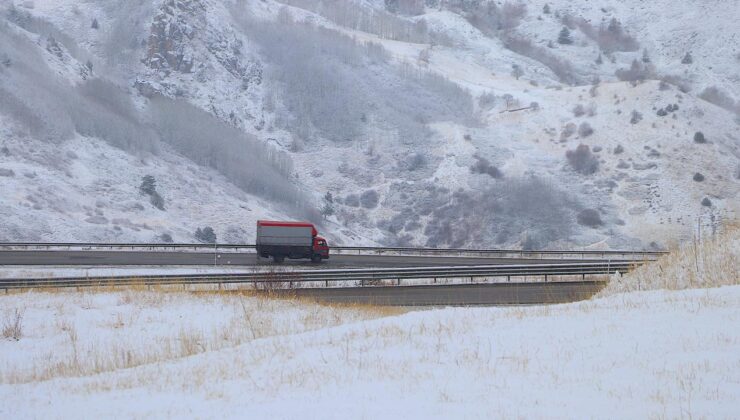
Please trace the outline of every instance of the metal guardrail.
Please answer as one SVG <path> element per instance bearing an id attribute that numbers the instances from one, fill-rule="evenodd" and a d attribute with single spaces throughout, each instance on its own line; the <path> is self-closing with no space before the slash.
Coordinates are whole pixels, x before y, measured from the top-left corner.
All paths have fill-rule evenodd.
<path id="1" fill-rule="evenodd" d="M 434 248 L 389 247 L 338 246 L 330 248 L 332 253 L 341 254 L 371 254 L 380 255 L 388 253 L 397 253 L 406 255 L 453 256 L 469 255 L 480 256 L 507 256 L 525 258 L 547 256 L 592 258 L 620 257 L 632 260 L 649 260 L 668 253 L 663 251 L 596 250 L 541 250 L 537 251 L 506 249 Z M 153 244 L 131 243 L 32 243 L 18 242 L 16 243 L 0 243 L 0 250 L 24 248 L 28 250 L 35 250 L 57 248 L 92 250 L 93 249 L 163 251 L 173 250 L 211 252 L 254 250 L 256 246 L 252 244 L 214 244 L 192 243 L 161 243 Z"/>
<path id="2" fill-rule="evenodd" d="M 549 276 L 571 276 L 602 275 L 627 272 L 639 264 L 638 262 L 620 262 L 519 265 L 498 265 L 408 268 L 373 269 L 346 269 L 243 273 L 167 275 L 83 277 L 0 279 L 0 289 L 38 288 L 43 287 L 78 287 L 140 285 L 241 284 L 261 285 L 268 288 L 278 285 L 282 287 L 292 288 L 299 285 L 313 285 L 313 287 L 329 287 L 329 283 L 354 282 L 361 287 L 373 287 L 382 281 L 395 281 L 395 285 L 400 286 L 403 280 L 418 279 L 426 279 L 431 280 L 457 278 L 467 279 L 494 278 L 506 277 L 508 282 L 513 277 L 543 276 L 546 283 Z"/>

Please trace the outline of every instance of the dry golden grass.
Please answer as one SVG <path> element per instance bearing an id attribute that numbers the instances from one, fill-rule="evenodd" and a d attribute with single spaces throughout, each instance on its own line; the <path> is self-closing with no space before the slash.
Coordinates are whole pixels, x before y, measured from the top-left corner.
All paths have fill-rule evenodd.
<path id="1" fill-rule="evenodd" d="M 0 372 L 0 383 L 31 383 L 62 377 L 88 376 L 167 361 L 237 346 L 258 339 L 314 330 L 356 321 L 378 318 L 402 313 L 403 309 L 360 305 L 341 305 L 319 304 L 307 299 L 292 299 L 282 296 L 278 299 L 254 290 L 213 290 L 186 292 L 165 287 L 155 291 L 135 287 L 127 288 L 101 286 L 74 291 L 54 291 L 48 294 L 62 300 L 47 307 L 54 315 L 53 330 L 63 344 L 47 355 L 41 354 L 32 366 L 16 367 Z M 143 345 L 130 330 L 150 321 L 141 317 L 142 311 L 185 303 L 193 305 L 215 305 L 228 310 L 221 322 L 202 329 L 191 324 L 173 325 L 172 330 L 157 338 L 156 345 Z M 101 342 L 90 336 L 95 330 L 80 328 L 74 324 L 76 310 L 101 310 L 95 296 L 113 294 L 118 305 L 127 307 L 98 322 L 96 328 L 114 332 L 114 339 Z M 287 310 L 296 318 L 289 322 L 283 317 Z"/>
<path id="2" fill-rule="evenodd" d="M 676 247 L 667 255 L 654 262 L 649 263 L 637 268 L 621 278 L 616 277 L 612 279 L 605 289 L 596 296 L 605 296 L 618 293 L 645 290 L 664 289 L 673 290 L 715 287 L 740 284 L 740 222 L 733 221 L 724 225 L 720 233 L 710 237 L 696 238 L 689 242 Z"/>

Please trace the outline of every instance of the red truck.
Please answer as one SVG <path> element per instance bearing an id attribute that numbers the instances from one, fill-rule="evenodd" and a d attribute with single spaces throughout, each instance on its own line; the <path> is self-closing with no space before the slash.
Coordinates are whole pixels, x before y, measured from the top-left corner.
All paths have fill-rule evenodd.
<path id="1" fill-rule="evenodd" d="M 307 258 L 316 263 L 329 258 L 329 248 L 325 239 L 319 236 L 317 230 L 313 224 L 306 222 L 274 221 L 259 220 L 257 224 L 256 249 L 258 256 L 265 258 L 272 257 L 275 263 L 282 263 L 285 258 L 296 259 Z"/>

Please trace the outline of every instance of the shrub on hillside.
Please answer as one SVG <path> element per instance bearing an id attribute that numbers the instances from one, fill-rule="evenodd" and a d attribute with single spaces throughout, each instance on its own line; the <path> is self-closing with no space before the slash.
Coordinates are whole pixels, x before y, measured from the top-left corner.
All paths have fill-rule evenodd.
<path id="1" fill-rule="evenodd" d="M 560 139 L 564 140 L 568 138 L 574 134 L 577 130 L 577 128 L 576 124 L 571 122 L 572 123 L 567 123 L 566 125 L 561 132 Z"/>
<path id="2" fill-rule="evenodd" d="M 706 179 L 705 178 L 702 173 L 695 173 L 693 177 L 693 180 L 697 182 L 702 182 Z"/>
<path id="3" fill-rule="evenodd" d="M 632 82 L 655 78 L 654 70 L 651 65 L 643 63 L 637 60 L 633 60 L 629 69 L 625 69 L 621 68 L 615 71 L 615 75 L 619 80 Z"/>
<path id="4" fill-rule="evenodd" d="M 711 86 L 704 89 L 699 95 L 700 98 L 722 108 L 740 115 L 740 102 L 736 102 L 728 93 L 720 89 L 715 86 Z"/>
<path id="5" fill-rule="evenodd" d="M 693 138 L 694 142 L 699 144 L 703 144 L 707 142 L 705 137 L 703 133 L 699 131 L 700 132 L 696 132 Z"/>
<path id="6" fill-rule="evenodd" d="M 585 209 L 578 213 L 577 217 L 577 221 L 580 225 L 589 227 L 594 228 L 602 225 L 603 221 L 601 220 L 600 215 L 598 211 L 594 209 Z"/>
<path id="7" fill-rule="evenodd" d="M 359 197 L 357 194 L 350 194 L 345 197 L 344 202 L 345 205 L 351 207 L 358 207 L 360 206 L 360 202 Z"/>
<path id="8" fill-rule="evenodd" d="M 495 166 L 491 164 L 488 160 L 478 155 L 474 155 L 475 160 L 476 158 L 476 163 L 472 166 L 470 168 L 471 173 L 482 174 L 486 174 L 495 179 L 501 178 L 503 175 L 499 169 Z"/>
<path id="9" fill-rule="evenodd" d="M 486 92 L 482 94 L 481 95 L 478 100 L 479 108 L 487 110 L 493 108 L 495 104 L 496 97 L 494 93 L 490 92 Z"/>
<path id="10" fill-rule="evenodd" d="M 216 235 L 214 231 L 210 226 L 207 226 L 203 228 L 197 228 L 194 235 L 197 240 L 203 243 L 215 244 L 217 239 Z"/>
<path id="11" fill-rule="evenodd" d="M 585 108 L 582 104 L 579 104 L 575 106 L 572 111 L 574 116 L 576 117 L 580 117 L 584 115 L 586 113 L 586 109 Z"/>
<path id="12" fill-rule="evenodd" d="M 576 84 L 579 80 L 570 64 L 547 50 L 547 48 L 536 46 L 528 39 L 517 36 L 508 33 L 503 39 L 505 48 L 540 62 L 551 70 L 558 78 L 562 83 L 571 84 Z"/>
<path id="13" fill-rule="evenodd" d="M 360 203 L 364 208 L 371 209 L 376 208 L 379 202 L 379 197 L 378 192 L 372 189 L 364 192 L 360 195 L 359 199 Z"/>
<path id="14" fill-rule="evenodd" d="M 570 150 L 566 151 L 566 157 L 568 162 L 575 171 L 584 175 L 590 175 L 597 172 L 599 167 L 599 162 L 596 156 L 592 155 L 589 145 L 580 144 L 575 150 Z"/>
<path id="15" fill-rule="evenodd" d="M 450 195 L 441 196 L 433 210 L 424 229 L 424 234 L 428 237 L 426 245 L 438 247 L 443 246 L 453 247 L 472 246 L 483 244 L 493 245 L 507 242 L 513 245 L 529 237 L 531 248 L 543 248 L 552 242 L 569 236 L 576 222 L 572 208 L 578 207 L 568 192 L 560 189 L 555 185 L 538 177 L 509 179 L 505 182 L 491 183 L 481 190 L 471 191 L 460 190 Z"/>
<path id="16" fill-rule="evenodd" d="M 594 131 L 590 124 L 586 122 L 584 122 L 579 125 L 578 129 L 578 133 L 581 138 L 584 138 L 590 136 Z"/>

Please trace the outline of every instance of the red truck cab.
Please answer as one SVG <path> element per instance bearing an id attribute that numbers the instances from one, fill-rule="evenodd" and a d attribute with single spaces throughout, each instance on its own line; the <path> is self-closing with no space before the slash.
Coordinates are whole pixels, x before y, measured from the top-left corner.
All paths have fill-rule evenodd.
<path id="1" fill-rule="evenodd" d="M 321 255 L 322 259 L 329 259 L 329 247 L 326 240 L 322 237 L 316 236 L 313 243 L 314 253 L 320 255 Z"/>

